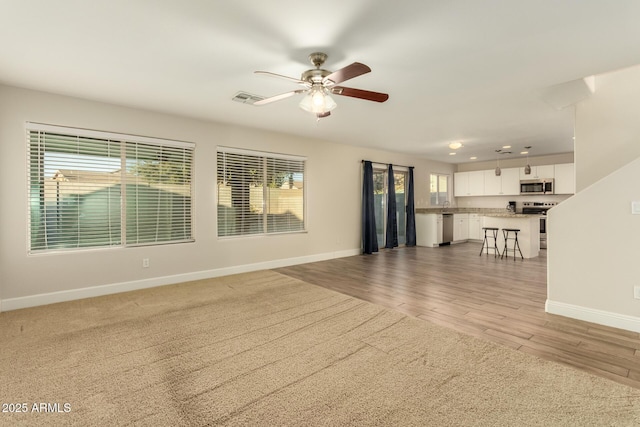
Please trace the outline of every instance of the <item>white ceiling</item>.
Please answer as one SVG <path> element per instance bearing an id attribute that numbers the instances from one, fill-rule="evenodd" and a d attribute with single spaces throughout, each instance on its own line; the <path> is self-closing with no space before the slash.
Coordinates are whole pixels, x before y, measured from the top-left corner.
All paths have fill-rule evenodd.
<path id="1" fill-rule="evenodd" d="M 573 152 L 573 108 L 555 109 L 543 100 L 542 94 L 552 86 L 640 63 L 640 0 L 450 0 L 325 0 L 311 3 L 298 0 L 120 0 L 98 1 L 74 0 L 0 0 L 0 83 L 199 118 L 408 153 L 447 162 L 461 163 L 476 155 L 478 161 L 495 159 L 495 150 L 508 143 L 516 157 L 525 145 L 532 145 L 531 155 Z M 356 61 L 369 65 L 373 70 L 342 85 L 391 94 L 384 104 L 337 96 L 338 109 L 320 122 L 297 106 L 301 95 L 261 107 L 231 101 L 238 90 L 267 97 L 299 88 L 293 82 L 252 74 L 255 69 L 296 77 L 311 67 L 307 55 L 319 50 L 330 55 L 323 68 L 334 71 Z M 448 142 L 460 141 L 465 145 L 456 156 L 449 156 Z"/>

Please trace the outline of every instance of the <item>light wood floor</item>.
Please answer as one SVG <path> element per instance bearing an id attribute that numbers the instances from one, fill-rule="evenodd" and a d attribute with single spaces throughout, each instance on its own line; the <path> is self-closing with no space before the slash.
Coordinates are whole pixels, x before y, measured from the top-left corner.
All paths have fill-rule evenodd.
<path id="1" fill-rule="evenodd" d="M 406 313 L 413 316 L 551 360 L 558 361 L 640 389 L 640 334 L 566 318 L 545 313 L 544 308 L 546 297 L 546 250 L 537 258 L 514 261 L 479 255 L 480 243 L 464 243 L 440 248 L 397 248 L 366 256 L 356 256 L 281 268 L 276 271 L 308 282 Z"/>

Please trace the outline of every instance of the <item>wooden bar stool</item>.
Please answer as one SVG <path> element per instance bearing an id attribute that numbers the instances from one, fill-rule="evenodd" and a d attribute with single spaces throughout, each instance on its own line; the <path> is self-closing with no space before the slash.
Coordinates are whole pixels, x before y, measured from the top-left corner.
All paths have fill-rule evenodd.
<path id="1" fill-rule="evenodd" d="M 520 248 L 518 240 L 518 233 L 521 229 L 506 228 L 502 229 L 504 240 L 504 249 L 501 255 L 502 259 L 506 254 L 508 259 L 508 250 L 513 252 L 513 257 L 515 262 L 516 256 L 516 249 L 520 253 L 521 259 L 524 259 L 523 255 Z M 508 241 L 513 239 L 513 249 L 508 249 Z M 512 237 L 510 233 L 514 233 Z"/>
<path id="2" fill-rule="evenodd" d="M 499 251 L 497 246 L 498 228 L 492 227 L 482 227 L 482 230 L 484 230 L 484 237 L 482 247 L 479 255 L 482 255 L 484 250 L 488 256 L 489 249 L 494 249 L 494 257 L 498 257 Z M 493 247 L 490 247 L 489 244 L 488 239 L 493 239 Z M 486 234 L 491 230 L 491 234 Z"/>

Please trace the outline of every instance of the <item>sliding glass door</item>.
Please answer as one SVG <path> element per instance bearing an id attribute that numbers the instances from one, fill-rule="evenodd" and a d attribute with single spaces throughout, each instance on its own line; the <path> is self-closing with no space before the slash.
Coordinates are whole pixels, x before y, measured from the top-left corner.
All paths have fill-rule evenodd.
<path id="1" fill-rule="evenodd" d="M 387 184 L 387 169 L 374 169 L 374 192 L 375 214 L 378 244 L 383 247 L 385 243 L 385 232 L 387 224 L 386 202 L 388 193 Z M 406 241 L 406 186 L 408 172 L 402 171 L 394 171 L 396 206 L 397 211 L 396 213 L 398 228 L 398 243 L 402 246 Z"/>

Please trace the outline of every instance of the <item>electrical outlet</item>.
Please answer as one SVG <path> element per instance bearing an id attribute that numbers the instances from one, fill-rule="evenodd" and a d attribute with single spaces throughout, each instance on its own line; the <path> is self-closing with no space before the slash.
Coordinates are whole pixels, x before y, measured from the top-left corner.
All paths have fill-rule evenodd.
<path id="1" fill-rule="evenodd" d="M 150 265 L 149 258 L 143 258 L 142 263 L 142 267 L 145 268 L 149 268 Z"/>
<path id="2" fill-rule="evenodd" d="M 640 299 L 640 286 L 634 286 L 634 298 L 636 299 Z"/>

